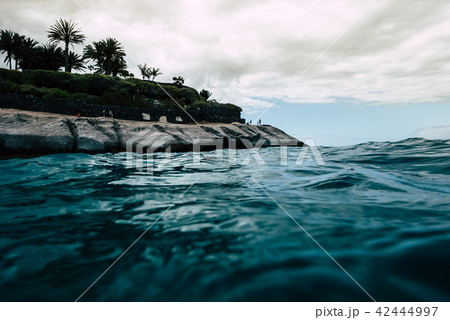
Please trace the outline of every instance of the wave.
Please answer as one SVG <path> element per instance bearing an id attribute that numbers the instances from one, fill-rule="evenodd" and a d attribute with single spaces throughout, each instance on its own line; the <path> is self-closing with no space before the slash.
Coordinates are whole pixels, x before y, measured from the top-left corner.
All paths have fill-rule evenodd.
<path id="1" fill-rule="evenodd" d="M 145 230 L 149 230 L 83 299 L 91 301 L 329 301 L 366 301 L 368 297 L 355 284 L 301 229 L 300 225 L 379 301 L 431 300 L 448 301 L 450 294 L 446 285 L 448 280 L 450 189 L 450 140 L 430 140 L 415 138 L 394 142 L 370 142 L 347 147 L 319 147 L 325 166 L 306 160 L 304 165 L 294 165 L 301 148 L 290 148 L 287 165 L 280 164 L 280 149 L 272 148 L 259 151 L 266 164 L 256 162 L 231 164 L 225 159 L 214 158 L 212 152 L 201 152 L 201 167 L 192 165 L 193 155 L 188 153 L 173 154 L 168 164 L 162 153 L 151 160 L 152 165 L 162 165 L 150 173 L 127 165 L 126 153 L 97 155 L 69 154 L 51 155 L 35 158 L 0 161 L 0 235 L 0 301 L 73 301 Z M 237 150 L 238 160 L 248 158 L 249 150 Z"/>

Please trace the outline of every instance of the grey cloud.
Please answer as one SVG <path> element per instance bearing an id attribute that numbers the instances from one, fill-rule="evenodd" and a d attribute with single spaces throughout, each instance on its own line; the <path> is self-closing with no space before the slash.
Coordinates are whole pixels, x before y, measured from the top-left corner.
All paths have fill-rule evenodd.
<path id="1" fill-rule="evenodd" d="M 128 61 L 131 71 L 138 75 L 136 64 L 146 62 L 162 69 L 161 81 L 170 81 L 172 76 L 181 75 L 192 85 L 198 88 L 212 88 L 217 96 L 229 97 L 232 102 L 258 108 L 266 106 L 265 101 L 274 99 L 297 79 L 302 73 L 357 17 L 371 1 L 347 0 L 340 2 L 325 0 L 318 2 L 291 0 L 190 1 L 182 0 L 161 2 L 140 0 L 131 2 L 78 0 L 107 32 L 121 41 L 129 54 Z M 282 99 L 293 102 L 317 102 L 332 101 L 337 98 L 350 98 L 361 102 L 402 103 L 422 101 L 442 101 L 450 96 L 448 87 L 450 66 L 450 23 L 447 18 L 450 11 L 448 1 L 435 1 L 398 0 L 394 1 L 380 1 L 331 48 L 286 94 Z M 72 1 L 15 1 L 7 0 L 0 3 L 0 28 L 12 29 L 42 41 L 46 40 L 45 31 L 55 18 L 63 17 L 77 21 L 88 37 L 88 42 L 106 36 L 101 29 Z"/>
<path id="2" fill-rule="evenodd" d="M 427 27 L 445 19 L 445 12 L 441 9 L 445 5 L 445 1 L 421 1 L 397 0 L 388 2 L 380 9 L 373 8 L 374 13 L 369 11 L 363 19 L 355 25 L 333 49 L 333 53 L 337 55 L 340 54 L 346 57 L 370 53 L 373 54 L 385 51 L 394 48 Z"/>
<path id="3" fill-rule="evenodd" d="M 231 14 L 235 12 L 239 12 L 239 11 L 244 9 L 251 8 L 251 7 L 263 4 L 268 1 L 264 0 L 229 0 L 227 1 L 216 1 L 213 6 L 212 11 L 215 14 Z"/>

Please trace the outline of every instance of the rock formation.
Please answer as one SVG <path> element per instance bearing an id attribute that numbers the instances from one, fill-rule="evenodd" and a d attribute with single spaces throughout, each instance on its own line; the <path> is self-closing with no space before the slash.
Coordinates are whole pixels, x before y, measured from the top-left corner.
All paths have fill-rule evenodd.
<path id="1" fill-rule="evenodd" d="M 271 147 L 283 145 L 296 146 L 302 146 L 303 143 L 274 127 L 267 125 L 254 126 L 237 123 L 227 124 L 204 124 L 196 125 L 150 122 L 122 120 L 118 120 L 107 118 L 95 118 L 77 117 L 46 113 L 15 110 L 11 109 L 2 109 L 0 113 L 0 155 L 5 156 L 19 156 L 77 152 L 94 154 L 98 153 L 127 151 L 142 152 L 154 152 L 165 151 L 176 152 L 212 150 L 218 148 L 232 148 Z"/>

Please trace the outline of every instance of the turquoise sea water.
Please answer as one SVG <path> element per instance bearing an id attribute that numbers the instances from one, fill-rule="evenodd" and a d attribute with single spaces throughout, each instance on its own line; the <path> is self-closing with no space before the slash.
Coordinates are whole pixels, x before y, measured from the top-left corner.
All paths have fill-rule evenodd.
<path id="1" fill-rule="evenodd" d="M 214 152 L 200 153 L 200 165 L 193 165 L 193 153 L 175 153 L 169 162 L 149 173 L 127 164 L 127 154 L 59 154 L 27 159 L 0 160 L 0 301 L 74 301 L 81 296 L 80 301 L 372 301 L 368 294 L 378 301 L 450 301 L 450 140 L 410 139 L 393 143 L 369 143 L 348 147 L 327 147 L 319 148 L 326 165 L 317 165 L 313 158 L 302 165 L 294 164 L 302 148 L 289 148 L 287 165 L 280 163 L 281 148 L 262 149 L 259 153 L 266 163 L 244 161 L 250 151 L 238 149 L 236 163 L 214 157 Z M 142 236 L 83 296 L 85 291 L 138 237 Z M 163 164 L 166 158 L 160 154 L 146 164 Z"/>

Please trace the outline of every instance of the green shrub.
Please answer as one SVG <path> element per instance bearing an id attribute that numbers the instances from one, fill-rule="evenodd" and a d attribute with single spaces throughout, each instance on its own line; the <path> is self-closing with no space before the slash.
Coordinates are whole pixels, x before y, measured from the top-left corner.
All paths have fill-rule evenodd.
<path id="1" fill-rule="evenodd" d="M 229 103 L 218 103 L 212 102 L 212 105 L 218 107 L 223 107 L 231 109 L 242 112 L 242 108 L 239 107 L 239 106 Z"/>
<path id="2" fill-rule="evenodd" d="M 15 83 L 9 80 L 0 80 L 0 92 L 9 93 L 15 93 L 17 90 L 18 85 Z"/>
<path id="3" fill-rule="evenodd" d="M 71 96 L 69 93 L 63 90 L 56 88 L 41 88 L 41 93 L 43 98 L 70 98 Z"/>
<path id="4" fill-rule="evenodd" d="M 15 93 L 24 94 L 30 94 L 35 96 L 40 97 L 42 96 L 41 92 L 43 91 L 32 85 L 24 84 L 26 85 L 18 85 L 16 88 L 16 89 Z"/>
<path id="5" fill-rule="evenodd" d="M 202 100 L 200 100 L 188 106 L 188 108 L 190 108 L 195 109 L 208 107 L 209 105 L 206 101 Z"/>
<path id="6" fill-rule="evenodd" d="M 15 83 L 20 83 L 21 73 L 20 71 L 4 69 L 0 68 L 0 80 L 8 80 Z"/>
<path id="7" fill-rule="evenodd" d="M 183 88 L 178 90 L 181 97 L 185 100 L 185 104 L 188 105 L 200 100 L 201 99 L 199 94 L 195 89 L 189 88 Z"/>
<path id="8" fill-rule="evenodd" d="M 195 108 L 193 109 L 202 108 L 225 108 L 232 109 L 237 111 L 241 111 L 243 110 L 239 107 L 235 105 L 228 103 L 224 103 L 226 104 L 216 102 L 208 101 L 200 100 L 202 101 L 198 101 L 191 105 L 190 104 L 190 108 Z"/>
<path id="9" fill-rule="evenodd" d="M 155 99 L 159 101 L 162 107 L 171 108 L 180 108 L 168 95 L 175 99 L 182 106 L 187 106 L 191 108 L 205 107 L 214 108 L 229 108 L 241 111 L 240 107 L 230 104 L 223 104 L 211 101 L 205 102 L 200 96 L 197 90 L 186 86 L 178 87 L 172 84 L 149 81 L 144 81 L 134 78 L 123 79 L 99 74 L 74 74 L 63 72 L 36 70 L 15 71 L 0 68 L 0 92 L 26 94 L 31 94 L 37 97 L 87 99 L 93 103 L 113 105 L 132 106 L 153 107 Z"/>
<path id="10" fill-rule="evenodd" d="M 57 88 L 64 89 L 64 84 L 68 82 L 71 78 L 71 74 L 63 72 L 59 72 L 39 70 L 26 70 L 22 72 L 21 84 L 27 84 L 32 85 L 36 87 Z"/>

